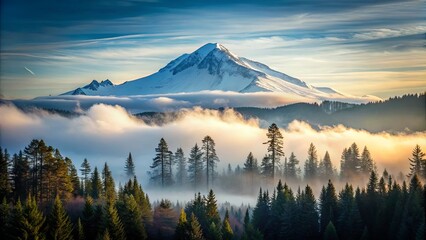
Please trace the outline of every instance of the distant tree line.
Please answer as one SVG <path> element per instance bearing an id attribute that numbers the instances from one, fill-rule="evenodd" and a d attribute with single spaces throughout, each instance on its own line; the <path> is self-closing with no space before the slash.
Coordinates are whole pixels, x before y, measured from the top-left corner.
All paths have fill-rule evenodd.
<path id="1" fill-rule="evenodd" d="M 276 183 L 275 179 L 280 178 L 292 183 L 299 183 L 303 181 L 307 183 L 321 182 L 325 183 L 329 180 L 345 182 L 357 180 L 364 182 L 372 171 L 377 171 L 376 165 L 367 147 L 363 146 L 362 151 L 355 142 L 343 150 L 340 159 L 340 171 L 333 165 L 330 155 L 327 150 L 323 157 L 319 157 L 315 146 L 312 142 L 307 151 L 307 157 L 303 164 L 292 151 L 287 159 L 283 151 L 284 138 L 276 124 L 272 124 L 268 129 L 266 142 L 267 152 L 259 163 L 251 151 L 245 161 L 234 168 L 229 163 L 227 170 L 220 173 L 216 170 L 219 159 L 216 153 L 215 142 L 209 135 L 202 140 L 201 148 L 198 144 L 191 148 L 188 158 L 182 148 L 177 148 L 176 153 L 171 152 L 164 138 L 160 139 L 149 173 L 151 186 L 187 188 L 193 190 L 208 189 L 212 187 L 226 189 L 231 191 L 250 192 L 262 185 Z M 415 173 L 421 178 L 426 178 L 426 165 L 424 159 L 424 155 L 418 144 L 413 151 L 413 158 L 409 176 Z M 401 181 L 405 176 L 398 176 Z M 300 165 L 303 165 L 303 173 Z"/>

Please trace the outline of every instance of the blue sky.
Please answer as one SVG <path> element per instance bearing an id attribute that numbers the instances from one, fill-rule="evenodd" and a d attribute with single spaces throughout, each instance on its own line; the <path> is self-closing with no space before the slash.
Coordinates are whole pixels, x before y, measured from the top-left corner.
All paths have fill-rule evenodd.
<path id="1" fill-rule="evenodd" d="M 88 83 L 93 79 L 109 79 L 117 84 L 151 74 L 181 54 L 191 52 L 207 42 L 220 42 L 237 55 L 265 63 L 273 68 L 317 86 L 329 86 L 348 93 L 360 95 L 370 94 L 385 98 L 400 94 L 426 91 L 426 1 L 361 1 L 317 1 L 313 0 L 291 1 L 280 0 L 252 1 L 178 1 L 144 0 L 111 1 L 50 1 L 1 0 L 1 25 L 0 94 L 6 98 L 32 98 L 38 96 L 55 95 Z"/>

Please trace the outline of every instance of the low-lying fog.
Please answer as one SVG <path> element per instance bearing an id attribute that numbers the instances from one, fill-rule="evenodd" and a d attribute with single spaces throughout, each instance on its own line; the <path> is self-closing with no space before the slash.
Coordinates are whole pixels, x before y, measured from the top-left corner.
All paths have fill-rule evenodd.
<path id="1" fill-rule="evenodd" d="M 260 163 L 261 159 L 266 153 L 266 129 L 260 127 L 257 119 L 244 120 L 242 116 L 230 109 L 223 112 L 196 107 L 182 110 L 178 119 L 162 126 L 150 126 L 128 113 L 123 107 L 100 104 L 93 105 L 80 116 L 69 118 L 39 110 L 28 113 L 22 111 L 10 104 L 0 105 L 0 145 L 11 153 L 15 153 L 25 148 L 32 139 L 44 139 L 47 144 L 59 149 L 63 156 L 70 157 L 78 169 L 84 158 L 88 159 L 91 165 L 102 169 L 103 162 L 108 162 L 112 170 L 117 183 L 124 181 L 124 163 L 130 151 L 136 166 L 136 173 L 145 188 L 149 178 L 147 173 L 159 141 L 162 137 L 167 141 L 170 150 L 175 151 L 177 147 L 182 147 L 187 158 L 190 149 L 197 143 L 201 144 L 202 137 L 209 135 L 214 139 L 219 160 L 218 172 L 222 173 L 229 163 L 234 167 L 238 165 L 242 166 L 250 150 Z M 366 131 L 355 130 L 341 126 L 323 128 L 316 130 L 304 122 L 294 121 L 285 129 L 281 129 L 284 139 L 284 152 L 287 157 L 293 151 L 299 160 L 302 169 L 311 142 L 316 146 L 319 158 L 323 158 L 325 151 L 329 151 L 334 167 L 340 168 L 340 157 L 343 149 L 356 142 L 361 150 L 364 146 L 368 147 L 380 173 L 386 168 L 391 174 L 407 173 L 409 168 L 408 158 L 415 145 L 419 144 L 422 149 L 426 150 L 426 132 L 399 135 L 386 133 L 373 134 Z M 168 198 L 174 200 L 186 201 L 193 198 L 193 193 L 150 192 L 148 187 L 147 191 L 151 199 Z M 219 201 L 231 200 L 238 205 L 243 202 L 254 204 L 256 197 L 234 197 L 218 193 Z"/>

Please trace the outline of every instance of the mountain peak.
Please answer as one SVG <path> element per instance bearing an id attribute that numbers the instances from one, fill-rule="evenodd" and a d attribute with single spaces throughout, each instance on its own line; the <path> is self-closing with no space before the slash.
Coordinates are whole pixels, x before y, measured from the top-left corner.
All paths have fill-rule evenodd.
<path id="1" fill-rule="evenodd" d="M 195 51 L 192 53 L 197 53 L 201 55 L 206 55 L 213 50 L 217 48 L 221 49 L 220 48 L 221 45 L 217 43 L 208 43 L 204 45 L 199 48 Z"/>
<path id="2" fill-rule="evenodd" d="M 104 80 L 98 85 L 103 86 L 110 86 L 115 85 L 108 79 Z"/>
<path id="3" fill-rule="evenodd" d="M 91 80 L 93 81 L 89 84 L 83 87 L 83 88 L 93 90 L 93 91 L 97 90 L 99 86 L 99 82 L 96 80 Z"/>

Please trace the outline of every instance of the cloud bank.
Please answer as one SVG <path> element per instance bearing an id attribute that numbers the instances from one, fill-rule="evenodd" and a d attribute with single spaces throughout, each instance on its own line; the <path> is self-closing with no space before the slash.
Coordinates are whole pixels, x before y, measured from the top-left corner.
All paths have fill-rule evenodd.
<path id="1" fill-rule="evenodd" d="M 124 172 L 124 163 L 128 153 L 132 152 L 136 165 L 137 174 L 145 184 L 148 178 L 147 172 L 155 154 L 154 150 L 160 139 L 164 137 L 173 151 L 180 146 L 187 155 L 195 143 L 201 144 L 201 139 L 208 134 L 215 140 L 217 152 L 220 159 L 219 171 L 226 167 L 228 163 L 235 167 L 238 163 L 241 167 L 250 150 L 260 160 L 266 152 L 266 146 L 262 143 L 266 141 L 266 129 L 260 128 L 258 119 L 251 119 L 245 120 L 242 116 L 231 109 L 223 111 L 209 110 L 197 107 L 189 109 L 184 109 L 179 112 L 180 116 L 176 120 L 161 126 L 151 126 L 129 114 L 123 107 L 103 104 L 97 104 L 84 111 L 82 116 L 68 118 L 46 112 L 41 110 L 24 113 L 13 105 L 2 104 L 0 108 L 0 145 L 13 153 L 23 149 L 33 138 L 44 139 L 48 144 L 60 149 L 63 155 L 72 158 L 76 166 L 80 166 L 83 159 L 87 158 L 93 166 L 101 167 L 105 161 L 112 167 L 114 176 L 120 179 Z M 311 142 L 315 144 L 321 159 L 328 149 L 335 166 L 339 166 L 341 151 L 355 141 L 361 149 L 366 145 L 369 149 L 381 172 L 385 168 L 394 173 L 407 172 L 409 166 L 408 159 L 414 146 L 418 143 L 425 151 L 426 147 L 426 132 L 412 134 L 394 135 L 384 133 L 376 134 L 347 128 L 343 126 L 331 127 L 326 127 L 316 130 L 304 122 L 293 121 L 287 128 L 281 130 L 284 136 L 284 151 L 287 157 L 293 151 L 303 165 L 307 155 L 307 150 Z"/>
<path id="2" fill-rule="evenodd" d="M 206 108 L 220 108 L 249 106 L 254 107 L 275 107 L 300 102 L 311 102 L 316 101 L 311 99 L 298 96 L 273 92 L 240 93 L 236 92 L 212 91 L 202 91 L 198 92 L 163 94 L 141 95 L 119 97 L 113 96 L 97 96 L 69 95 L 59 96 L 41 97 L 30 100 L 11 100 L 12 103 L 19 107 L 32 107 L 57 109 L 69 111 L 74 111 L 80 109 L 87 110 L 94 105 L 100 103 L 110 105 L 119 105 L 127 109 L 132 113 L 136 113 L 154 111 L 174 111 L 183 108 L 191 108 L 197 106 L 202 106 Z M 366 99 L 359 98 L 360 103 Z"/>
<path id="3" fill-rule="evenodd" d="M 27 108 L 30 107 L 35 107 L 47 109 L 58 109 L 68 111 L 72 111 L 87 110 L 93 106 L 100 103 L 110 105 L 119 105 L 127 109 L 132 113 L 175 111 L 184 108 L 190 108 L 200 106 L 207 108 L 221 108 L 252 107 L 271 108 L 296 103 L 303 102 L 308 103 L 319 102 L 326 99 L 315 99 L 286 93 L 274 92 L 263 92 L 243 93 L 228 91 L 198 91 L 200 92 L 158 94 L 126 96 L 98 96 L 68 95 L 40 97 L 30 100 L 4 100 L 4 102 L 10 102 L 19 107 Z M 378 98 L 370 96 L 359 97 L 348 95 L 343 95 L 336 94 L 332 97 L 326 100 L 330 100 L 354 103 L 365 103 L 371 101 L 377 101 Z"/>

